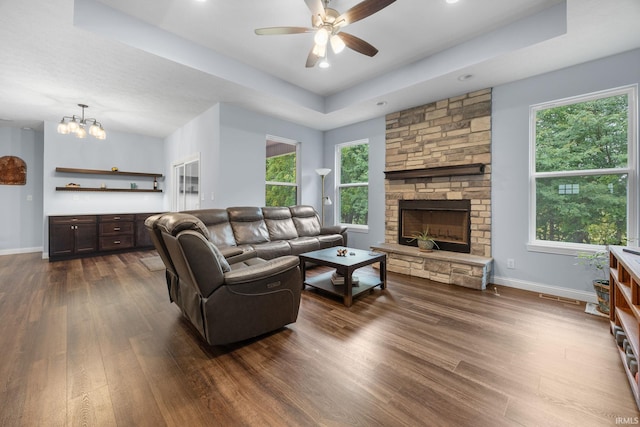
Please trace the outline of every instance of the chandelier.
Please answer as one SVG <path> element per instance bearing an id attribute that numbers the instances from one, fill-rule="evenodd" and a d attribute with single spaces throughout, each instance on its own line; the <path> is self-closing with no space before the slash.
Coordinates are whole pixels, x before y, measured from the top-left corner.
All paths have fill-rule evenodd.
<path id="1" fill-rule="evenodd" d="M 71 133 L 75 134 L 77 138 L 86 138 L 87 134 L 86 126 L 89 124 L 89 128 L 88 133 L 98 139 L 102 140 L 106 139 L 106 133 L 102 126 L 103 125 L 94 118 L 85 118 L 84 111 L 89 106 L 85 104 L 76 104 L 83 109 L 82 110 L 81 116 L 71 115 L 73 116 L 64 116 L 58 125 L 57 132 L 61 134 L 67 134 Z"/>

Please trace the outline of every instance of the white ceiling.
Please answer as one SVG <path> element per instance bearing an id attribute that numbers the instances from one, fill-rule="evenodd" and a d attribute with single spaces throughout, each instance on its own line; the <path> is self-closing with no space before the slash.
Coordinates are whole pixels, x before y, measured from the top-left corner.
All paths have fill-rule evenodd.
<path id="1" fill-rule="evenodd" d="M 228 103 L 324 131 L 454 95 L 501 84 L 640 47 L 640 0 L 511 0 L 463 0 L 451 5 L 442 0 L 399 0 L 375 14 L 344 29 L 378 47 L 379 53 L 371 59 L 348 49 L 330 58 L 330 69 L 305 68 L 306 57 L 313 43 L 313 33 L 276 36 L 256 36 L 254 28 L 276 26 L 310 26 L 310 12 L 303 0 L 50 0 L 0 0 L 0 126 L 41 126 L 42 121 L 59 121 L 63 115 L 79 114 L 78 102 L 90 105 L 87 115 L 101 120 L 106 130 L 164 137 L 218 102 Z M 330 6 L 343 13 L 360 0 L 333 0 Z M 474 77 L 461 82 L 457 77 L 469 74 Z"/>

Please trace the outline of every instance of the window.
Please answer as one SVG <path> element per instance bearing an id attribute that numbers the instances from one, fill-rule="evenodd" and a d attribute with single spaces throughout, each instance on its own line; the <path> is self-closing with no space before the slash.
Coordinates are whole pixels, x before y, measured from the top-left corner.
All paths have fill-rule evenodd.
<path id="1" fill-rule="evenodd" d="M 266 147 L 266 172 L 265 201 L 265 206 L 291 206 L 298 203 L 298 172 L 297 157 L 299 144 L 297 142 L 271 136 L 267 136 Z"/>
<path id="2" fill-rule="evenodd" d="M 336 183 L 337 195 L 336 212 L 338 213 L 339 223 L 354 228 L 361 228 L 366 229 L 368 224 L 368 182 L 369 160 L 369 148 L 368 139 L 336 145 Z"/>
<path id="3" fill-rule="evenodd" d="M 530 249 L 564 253 L 572 250 L 587 249 L 585 245 L 623 244 L 637 235 L 637 175 L 636 170 L 637 112 L 637 85 L 536 105 L 531 108 L 530 124 L 531 134 L 530 191 L 532 211 L 530 221 Z"/>
<path id="4" fill-rule="evenodd" d="M 200 209 L 200 189 L 199 185 L 200 167 L 200 155 L 197 154 L 189 158 L 172 164 L 173 172 L 173 185 L 172 210 L 177 211 Z"/>

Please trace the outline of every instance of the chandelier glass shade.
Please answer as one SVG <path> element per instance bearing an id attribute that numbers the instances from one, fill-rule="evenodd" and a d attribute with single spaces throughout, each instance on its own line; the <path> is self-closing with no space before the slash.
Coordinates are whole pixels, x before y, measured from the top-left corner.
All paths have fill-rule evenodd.
<path id="1" fill-rule="evenodd" d="M 85 118 L 84 111 L 89 106 L 85 104 L 77 104 L 82 110 L 81 115 L 64 116 L 58 125 L 57 132 L 61 134 L 75 134 L 76 137 L 82 139 L 86 138 L 87 133 L 97 139 L 102 140 L 106 139 L 106 133 L 102 126 L 103 125 L 94 118 Z M 89 127 L 88 132 L 87 131 L 87 126 Z"/>

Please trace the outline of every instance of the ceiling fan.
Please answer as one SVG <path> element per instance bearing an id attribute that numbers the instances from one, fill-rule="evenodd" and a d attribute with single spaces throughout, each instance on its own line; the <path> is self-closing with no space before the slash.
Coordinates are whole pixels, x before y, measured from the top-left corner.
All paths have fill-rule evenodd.
<path id="1" fill-rule="evenodd" d="M 306 67 L 311 68 L 323 57 L 320 67 L 327 67 L 327 44 L 330 44 L 334 53 L 339 53 L 346 47 L 365 55 L 372 57 L 378 53 L 377 49 L 367 42 L 351 34 L 341 31 L 345 26 L 363 19 L 383 9 L 397 0 L 364 0 L 342 14 L 334 9 L 328 7 L 330 0 L 304 0 L 312 15 L 311 22 L 313 28 L 301 27 L 276 27 L 260 28 L 255 30 L 256 35 L 277 35 L 307 33 L 315 32 L 314 44 L 307 58 Z"/>

